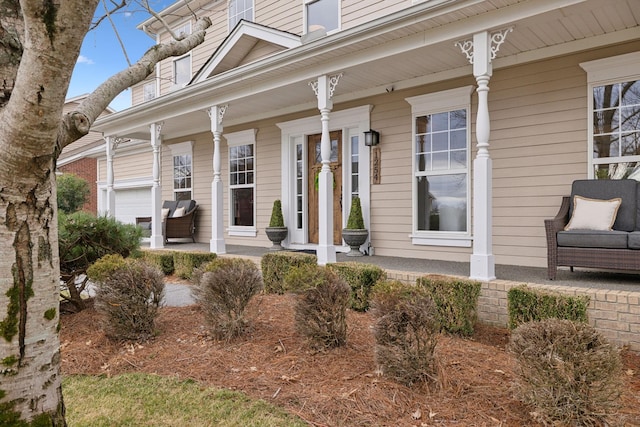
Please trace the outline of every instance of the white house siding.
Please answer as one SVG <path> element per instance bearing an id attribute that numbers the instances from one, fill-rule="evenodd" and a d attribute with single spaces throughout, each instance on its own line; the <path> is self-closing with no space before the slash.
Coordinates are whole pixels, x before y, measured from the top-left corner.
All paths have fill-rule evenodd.
<path id="1" fill-rule="evenodd" d="M 303 7 L 302 0 L 294 2 L 290 0 L 255 0 L 255 22 L 267 26 L 275 28 L 282 31 L 287 31 L 291 33 L 301 35 L 303 31 Z"/>
<path id="2" fill-rule="evenodd" d="M 398 11 L 408 7 L 414 3 L 410 0 L 342 0 L 342 8 L 341 12 L 342 26 L 342 30 L 347 29 Z"/>
<path id="3" fill-rule="evenodd" d="M 147 151 L 136 151 L 134 154 L 116 150 L 113 163 L 114 175 L 114 181 L 117 182 L 123 180 L 144 179 L 152 176 L 153 160 L 153 156 L 150 145 Z M 106 183 L 107 175 L 107 165 L 106 158 L 102 158 L 98 160 L 98 181 Z"/>

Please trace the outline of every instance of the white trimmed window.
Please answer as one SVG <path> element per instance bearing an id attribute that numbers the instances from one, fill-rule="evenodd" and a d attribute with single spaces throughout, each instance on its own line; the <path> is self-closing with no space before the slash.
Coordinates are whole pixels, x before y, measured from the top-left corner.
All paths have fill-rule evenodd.
<path id="1" fill-rule="evenodd" d="M 255 190 L 255 148 L 256 144 L 255 137 L 255 129 L 225 134 L 229 149 L 229 194 L 230 202 L 229 235 L 256 236 Z"/>
<path id="2" fill-rule="evenodd" d="M 584 63 L 580 66 L 587 71 L 589 87 L 588 97 L 589 101 L 589 149 L 592 154 L 589 156 L 590 166 L 589 177 L 597 179 L 640 179 L 640 53 L 633 53 Z"/>
<path id="3" fill-rule="evenodd" d="M 470 246 L 470 181 L 469 177 L 470 151 L 470 97 L 473 86 L 450 90 L 405 99 L 412 105 L 413 136 L 412 155 L 413 181 L 412 185 L 413 197 L 413 225 L 412 240 L 413 244 L 456 246 Z"/>
<path id="4" fill-rule="evenodd" d="M 328 33 L 340 29 L 340 0 L 304 0 L 305 22 L 305 34 L 316 30 L 323 29 Z"/>
<path id="5" fill-rule="evenodd" d="M 191 56 L 192 55 L 188 54 L 180 58 L 173 60 L 173 88 L 181 88 L 185 86 L 190 81 L 191 77 Z"/>
<path id="6" fill-rule="evenodd" d="M 228 19 L 229 31 L 233 30 L 233 29 L 237 24 L 242 19 L 253 22 L 254 20 L 254 0 L 230 0 L 228 10 Z"/>
<path id="7" fill-rule="evenodd" d="M 193 177 L 192 175 L 193 169 L 192 165 L 193 153 L 193 141 L 186 142 L 175 144 L 169 146 L 172 154 L 172 165 L 173 187 L 174 200 L 178 201 L 183 200 L 192 200 Z"/>
<path id="8" fill-rule="evenodd" d="M 143 85 L 143 101 L 149 101 L 155 98 L 156 96 L 156 82 L 154 81 L 150 81 L 152 82 L 148 82 Z"/>

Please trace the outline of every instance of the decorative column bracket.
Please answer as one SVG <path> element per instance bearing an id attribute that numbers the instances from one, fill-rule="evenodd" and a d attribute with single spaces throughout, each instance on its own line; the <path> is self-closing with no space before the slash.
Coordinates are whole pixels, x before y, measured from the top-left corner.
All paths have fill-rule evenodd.
<path id="1" fill-rule="evenodd" d="M 499 51 L 500 47 L 505 41 L 508 33 L 512 32 L 514 27 L 513 26 L 490 33 L 490 60 L 495 59 Z M 467 40 L 456 42 L 455 45 L 460 48 L 462 52 L 467 58 L 470 64 L 474 64 L 474 43 L 473 39 L 467 39 Z"/>
<path id="2" fill-rule="evenodd" d="M 343 72 L 338 74 L 334 75 L 328 77 L 328 86 L 329 84 L 328 93 L 328 99 L 332 99 L 336 88 L 338 84 L 340 79 L 343 75 Z M 308 85 L 312 88 L 317 98 L 319 95 L 318 88 L 319 80 L 309 81 Z"/>
<path id="3" fill-rule="evenodd" d="M 116 136 L 111 138 L 111 150 L 114 151 L 118 148 L 120 144 L 131 141 L 130 140 L 129 138 L 118 137 Z"/>

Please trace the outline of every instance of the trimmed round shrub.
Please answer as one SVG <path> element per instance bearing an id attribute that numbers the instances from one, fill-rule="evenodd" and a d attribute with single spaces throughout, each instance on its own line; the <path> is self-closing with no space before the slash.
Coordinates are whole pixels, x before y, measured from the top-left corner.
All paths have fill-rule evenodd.
<path id="1" fill-rule="evenodd" d="M 155 321 L 164 292 L 164 276 L 159 269 L 139 260 L 124 259 L 111 255 L 97 261 L 88 271 L 89 278 L 96 283 L 95 309 L 101 315 L 102 327 L 107 337 L 115 340 L 144 341 L 156 334 Z"/>
<path id="2" fill-rule="evenodd" d="M 252 298 L 262 290 L 264 286 L 260 270 L 253 261 L 239 258 L 218 258 L 193 271 L 193 278 L 196 285 L 193 290 L 193 295 L 202 308 L 211 334 L 217 339 L 223 339 L 227 340 L 241 335 L 246 329 L 248 322 L 245 314 L 247 306 Z"/>
<path id="3" fill-rule="evenodd" d="M 290 270 L 284 281 L 284 289 L 298 294 L 295 307 L 295 317 L 296 329 L 307 338 L 312 348 L 322 350 L 341 346 L 346 343 L 347 331 L 346 311 L 350 303 L 350 287 L 346 282 L 326 267 L 314 265 L 304 265 Z"/>
<path id="4" fill-rule="evenodd" d="M 437 381 L 438 367 L 435 355 L 438 334 L 440 330 L 438 310 L 424 288 L 413 286 L 397 281 L 381 281 L 374 287 L 372 297 L 372 313 L 374 317 L 374 336 L 376 341 L 375 352 L 376 360 L 385 375 L 407 386 L 420 382 L 432 383 Z"/>
<path id="5" fill-rule="evenodd" d="M 538 421 L 548 425 L 579 425 L 584 426 L 607 425 L 611 415 L 615 413 L 618 406 L 622 383 L 621 373 L 622 365 L 619 353 L 601 334 L 588 324 L 552 318 L 540 321 L 524 323 L 512 332 L 509 348 L 519 363 L 519 375 L 515 385 L 517 395 L 521 401 L 531 406 Z"/>

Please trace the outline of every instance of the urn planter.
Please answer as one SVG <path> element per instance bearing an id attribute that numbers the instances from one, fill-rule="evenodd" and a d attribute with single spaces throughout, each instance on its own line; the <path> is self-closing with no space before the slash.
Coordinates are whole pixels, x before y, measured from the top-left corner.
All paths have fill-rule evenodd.
<path id="1" fill-rule="evenodd" d="M 350 251 L 345 255 L 354 257 L 357 256 L 363 256 L 363 254 L 359 249 L 361 245 L 365 243 L 368 237 L 368 229 L 342 229 L 342 237 L 346 244 L 350 246 Z"/>
<path id="2" fill-rule="evenodd" d="M 265 231 L 269 239 L 274 245 L 269 249 L 275 251 L 283 250 L 281 243 L 287 236 L 288 232 L 288 227 L 266 227 Z"/>

